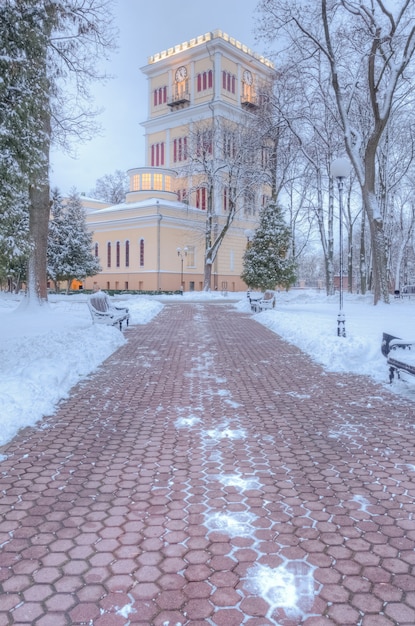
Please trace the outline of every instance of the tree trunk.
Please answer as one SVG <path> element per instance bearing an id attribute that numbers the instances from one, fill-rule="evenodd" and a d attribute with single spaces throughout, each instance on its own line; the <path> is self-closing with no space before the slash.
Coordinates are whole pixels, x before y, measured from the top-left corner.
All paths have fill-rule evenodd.
<path id="1" fill-rule="evenodd" d="M 28 269 L 28 294 L 29 298 L 37 299 L 41 303 L 47 300 L 47 242 L 50 201 L 49 186 L 47 182 L 43 181 L 36 185 L 36 183 L 30 185 L 29 192 L 30 201 L 29 218 L 29 236 L 31 244 L 31 248 Z"/>
<path id="2" fill-rule="evenodd" d="M 360 284 L 360 291 L 362 295 L 365 295 L 367 290 L 367 276 L 366 253 L 365 239 L 366 235 L 366 218 L 365 213 L 366 212 L 362 211 L 362 215 L 360 237 L 360 247 L 359 262 Z"/>
<path id="3" fill-rule="evenodd" d="M 362 188 L 362 196 L 366 214 L 368 218 L 371 238 L 372 260 L 372 274 L 373 296 L 375 305 L 382 299 L 385 303 L 389 303 L 389 292 L 387 274 L 387 260 L 386 245 L 383 222 L 379 214 L 378 202 L 375 193 L 375 180 L 374 182 L 375 159 L 374 155 L 368 158 L 368 149 L 366 161 L 366 181 Z"/>
<path id="4" fill-rule="evenodd" d="M 47 301 L 47 252 L 48 228 L 50 213 L 49 161 L 50 153 L 51 122 L 49 108 L 49 102 L 46 100 L 42 109 L 41 117 L 43 136 L 41 162 L 32 174 L 29 189 L 30 204 L 29 209 L 29 238 L 31 245 L 28 268 L 28 293 L 29 299 L 36 299 L 41 303 Z"/>
<path id="5" fill-rule="evenodd" d="M 203 290 L 206 291 L 210 291 L 211 287 L 212 262 L 211 264 L 211 262 L 207 260 L 205 263 L 204 272 L 204 283 Z"/>

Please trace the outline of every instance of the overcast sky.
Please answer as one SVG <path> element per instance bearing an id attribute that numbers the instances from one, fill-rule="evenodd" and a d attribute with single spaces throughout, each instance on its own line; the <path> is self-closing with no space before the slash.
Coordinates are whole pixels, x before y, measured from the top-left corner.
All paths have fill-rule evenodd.
<path id="1" fill-rule="evenodd" d="M 104 85 L 97 85 L 94 91 L 96 95 L 96 105 L 105 109 L 99 119 L 102 129 L 102 135 L 85 144 L 77 146 L 77 159 L 56 151 L 52 153 L 51 183 L 65 195 L 74 186 L 79 192 L 88 194 L 94 187 L 97 179 L 116 170 L 126 170 L 144 165 L 144 128 L 139 124 L 147 119 L 147 80 L 139 69 L 146 65 L 148 56 L 213 30 L 220 29 L 259 53 L 265 52 L 255 43 L 254 28 L 254 15 L 258 0 L 116 0 L 116 20 L 119 31 L 119 51 L 113 55 L 112 61 L 107 65 L 107 72 L 116 77 Z"/>

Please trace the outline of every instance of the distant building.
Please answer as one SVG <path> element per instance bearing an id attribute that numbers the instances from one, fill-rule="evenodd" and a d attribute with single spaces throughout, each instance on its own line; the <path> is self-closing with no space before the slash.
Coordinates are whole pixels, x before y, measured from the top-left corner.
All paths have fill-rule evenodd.
<path id="1" fill-rule="evenodd" d="M 122 205 L 97 207 L 86 201 L 88 224 L 94 234 L 94 249 L 101 262 L 102 273 L 85 281 L 85 288 L 131 290 L 178 290 L 182 285 L 185 290 L 203 289 L 206 211 L 208 199 L 203 173 L 196 175 L 185 169 L 189 159 L 189 146 L 194 126 L 215 124 L 219 119 L 238 127 L 258 108 L 260 92 L 273 81 L 274 71 L 271 63 L 221 31 L 214 31 L 151 56 L 142 71 L 148 77 L 148 118 L 143 124 L 145 131 L 145 166 L 129 170 L 130 188 Z M 261 184 L 248 197 L 238 199 L 238 213 L 221 246 L 212 270 L 211 289 L 235 291 L 246 287 L 240 278 L 243 254 L 247 241 L 246 233 L 255 228 L 259 210 L 270 192 Z M 228 191 L 225 176 L 215 184 L 212 201 L 215 209 L 215 223 L 220 227 L 227 218 Z"/>

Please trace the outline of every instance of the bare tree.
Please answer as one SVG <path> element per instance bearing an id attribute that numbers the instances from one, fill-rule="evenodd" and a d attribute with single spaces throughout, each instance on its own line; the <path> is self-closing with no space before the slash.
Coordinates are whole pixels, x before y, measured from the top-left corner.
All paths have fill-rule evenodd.
<path id="1" fill-rule="evenodd" d="M 192 181 L 189 193 L 193 199 L 192 203 L 205 212 L 204 231 L 204 290 L 208 291 L 211 287 L 212 268 L 223 240 L 237 215 L 251 217 L 255 215 L 257 199 L 257 191 L 264 181 L 263 172 L 259 163 L 259 145 L 257 135 L 249 125 L 244 126 L 238 121 L 233 122 L 216 116 L 210 120 L 194 123 L 189 135 L 187 145 L 187 162 L 179 171 L 179 175 L 185 176 Z"/>
<path id="2" fill-rule="evenodd" d="M 125 171 L 117 170 L 112 174 L 107 174 L 97 180 L 94 191 L 92 190 L 91 195 L 96 198 L 112 204 L 120 204 L 124 202 L 126 194 L 128 190 L 129 179 Z"/>
<path id="3" fill-rule="evenodd" d="M 382 0 L 340 0 L 334 3 L 323 0 L 318 4 L 310 3 L 303 0 L 262 0 L 259 5 L 262 12 L 261 26 L 265 37 L 273 40 L 280 31 L 285 34 L 290 45 L 302 51 L 303 66 L 312 64 L 317 51 L 321 52 L 323 61 L 328 67 L 344 136 L 345 148 L 351 160 L 360 186 L 371 235 L 374 303 L 389 300 L 384 226 L 376 191 L 376 156 L 380 141 L 387 126 L 395 101 L 402 98 L 412 87 L 409 77 L 410 66 L 415 50 L 414 4 L 412 0 L 397 1 L 393 10 L 389 9 Z M 365 107 L 362 117 L 362 103 Z"/>

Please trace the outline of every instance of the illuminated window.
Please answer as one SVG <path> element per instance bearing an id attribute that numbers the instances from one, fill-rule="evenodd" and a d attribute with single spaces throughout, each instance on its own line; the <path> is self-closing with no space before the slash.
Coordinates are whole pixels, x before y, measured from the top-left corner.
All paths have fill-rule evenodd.
<path id="1" fill-rule="evenodd" d="M 139 245 L 140 259 L 140 267 L 143 267 L 144 265 L 144 239 L 140 239 Z"/>
<path id="2" fill-rule="evenodd" d="M 141 177 L 137 174 L 135 175 L 133 175 L 130 179 L 130 191 L 135 191 L 139 190 L 140 178 Z"/>
<path id="3" fill-rule="evenodd" d="M 162 190 L 163 188 L 163 176 L 160 174 L 154 174 L 154 178 L 153 189 L 156 190 Z"/>
<path id="4" fill-rule="evenodd" d="M 125 266 L 128 267 L 129 267 L 130 255 L 130 243 L 128 239 L 125 243 Z"/>
<path id="5" fill-rule="evenodd" d="M 172 187 L 172 180 L 171 176 L 165 176 L 165 190 L 167 191 L 171 191 Z"/>
<path id="6" fill-rule="evenodd" d="M 149 173 L 143 173 L 142 176 L 141 189 L 144 190 L 150 190 L 151 188 L 151 174 Z"/>
<path id="7" fill-rule="evenodd" d="M 111 244 L 109 241 L 107 244 L 107 267 L 110 268 L 111 266 Z"/>

